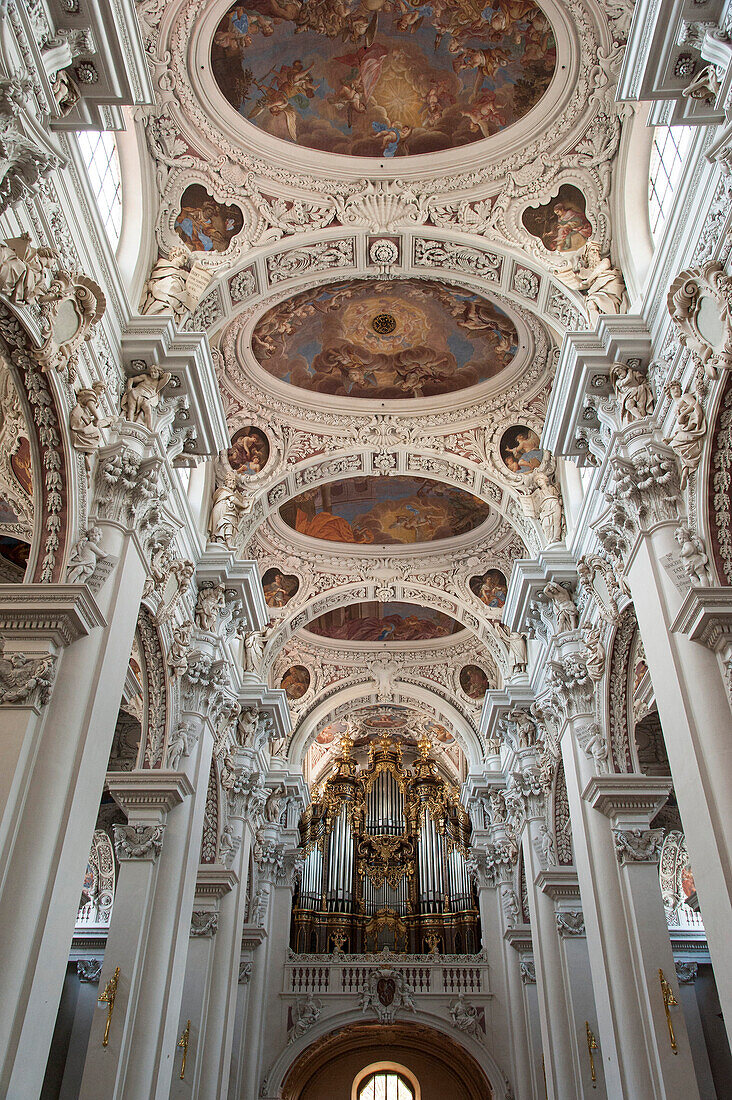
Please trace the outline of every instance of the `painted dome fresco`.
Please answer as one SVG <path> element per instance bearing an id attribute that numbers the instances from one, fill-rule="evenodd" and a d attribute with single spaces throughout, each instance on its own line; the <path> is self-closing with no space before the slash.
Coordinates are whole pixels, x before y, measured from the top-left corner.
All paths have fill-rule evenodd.
<path id="1" fill-rule="evenodd" d="M 493 302 L 476 294 L 441 283 L 409 279 L 378 282 L 363 278 L 311 288 L 273 307 L 261 317 L 252 334 L 252 351 L 262 367 L 280 380 L 317 393 L 372 399 L 401 399 L 449 394 L 492 378 L 509 364 L 518 349 L 519 337 L 512 319 Z"/>
<path id="2" fill-rule="evenodd" d="M 372 476 L 346 479 L 305 491 L 280 508 L 281 518 L 297 532 L 327 541 L 346 543 L 390 545 L 428 542 L 461 535 L 474 529 L 488 518 L 490 511 L 486 503 L 466 492 L 425 478 Z"/>
<path id="3" fill-rule="evenodd" d="M 445 614 L 434 609 L 409 603 L 397 602 L 363 602 L 336 608 L 323 614 L 308 625 L 307 629 L 316 635 L 341 640 L 371 642 L 400 642 L 421 641 L 446 637 L 462 629 L 461 624 Z"/>
<path id="4" fill-rule="evenodd" d="M 459 147 L 493 135 L 524 116 L 539 101 L 551 81 L 557 59 L 551 26 L 541 9 L 526 0 L 432 0 L 427 5 L 416 0 L 251 0 L 233 5 L 220 22 L 212 43 L 213 74 L 225 98 L 242 116 L 267 133 L 302 146 L 333 153 L 382 158 L 429 153 Z"/>

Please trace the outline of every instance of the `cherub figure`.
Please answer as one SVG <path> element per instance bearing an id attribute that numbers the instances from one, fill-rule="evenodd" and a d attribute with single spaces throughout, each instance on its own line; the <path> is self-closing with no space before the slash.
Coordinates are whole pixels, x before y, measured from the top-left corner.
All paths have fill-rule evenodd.
<path id="1" fill-rule="evenodd" d="M 709 559 L 701 538 L 691 528 L 687 523 L 681 523 L 675 532 L 675 538 L 680 548 L 680 553 L 686 572 L 692 583 L 704 587 L 710 587 L 709 568 Z"/>
<path id="2" fill-rule="evenodd" d="M 66 582 L 71 584 L 84 583 L 92 576 L 100 560 L 107 560 L 108 556 L 102 549 L 99 544 L 102 538 L 102 530 L 98 527 L 90 527 L 77 543 L 67 565 Z"/>

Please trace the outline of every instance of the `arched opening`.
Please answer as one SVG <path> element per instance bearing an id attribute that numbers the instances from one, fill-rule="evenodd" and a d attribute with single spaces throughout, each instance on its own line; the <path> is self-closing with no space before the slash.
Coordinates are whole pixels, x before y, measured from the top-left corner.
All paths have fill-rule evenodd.
<path id="1" fill-rule="evenodd" d="M 310 1044 L 289 1069 L 278 1094 L 285 1100 L 321 1100 L 326 1096 L 331 1100 L 444 1100 L 445 1095 L 455 1100 L 494 1100 L 494 1090 L 483 1068 L 463 1046 L 440 1031 L 420 1023 L 408 1022 L 374 1023 L 354 1023 L 340 1028 Z M 392 1088 L 391 1092 L 382 1091 L 386 1083 Z M 401 1082 L 402 1092 L 394 1091 Z M 375 1089 L 367 1091 L 373 1080 Z M 379 1061 L 373 1060 L 378 1050 Z"/>
<path id="2" fill-rule="evenodd" d="M 366 1068 L 357 1075 L 353 1085 L 353 1100 L 419 1100 L 420 1094 L 419 1084 L 411 1073 L 405 1067 L 392 1063 L 380 1063 Z"/>

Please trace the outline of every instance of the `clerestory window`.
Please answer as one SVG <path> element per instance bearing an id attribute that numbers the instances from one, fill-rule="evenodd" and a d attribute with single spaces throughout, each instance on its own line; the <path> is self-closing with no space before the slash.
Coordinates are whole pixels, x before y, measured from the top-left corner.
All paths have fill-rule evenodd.
<path id="1" fill-rule="evenodd" d="M 649 178 L 649 214 L 651 230 L 654 239 L 658 238 L 662 233 L 670 212 L 683 172 L 684 165 L 691 142 L 691 128 L 682 126 L 676 127 L 658 127 L 655 132 L 651 156 Z"/>
<path id="2" fill-rule="evenodd" d="M 111 132 L 84 132 L 76 133 L 78 145 L 85 164 L 89 180 L 103 224 L 112 248 L 116 249 L 119 242 L 122 222 L 122 209 L 121 178 L 115 138 Z"/>

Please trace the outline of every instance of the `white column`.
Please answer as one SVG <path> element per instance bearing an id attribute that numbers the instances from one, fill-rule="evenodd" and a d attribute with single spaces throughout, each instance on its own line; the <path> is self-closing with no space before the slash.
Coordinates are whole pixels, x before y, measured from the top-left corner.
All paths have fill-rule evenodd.
<path id="1" fill-rule="evenodd" d="M 513 775 L 508 787 L 507 796 L 515 795 L 522 800 L 525 822 L 522 838 L 522 847 L 530 913 L 548 1100 L 572 1100 L 583 1095 L 577 1080 L 572 1035 L 574 1023 L 570 1016 L 566 995 L 561 954 L 553 901 L 536 884 L 544 866 L 540 857 L 542 835 L 541 826 L 545 821 L 545 803 L 544 792 L 536 771 L 537 754 L 535 750 L 526 750 L 520 754 L 519 771 Z"/>
<path id="2" fill-rule="evenodd" d="M 219 864 L 206 864 L 199 867 L 186 963 L 186 970 L 178 1030 L 181 1038 L 190 1020 L 187 1050 L 185 1054 L 185 1071 L 183 1067 L 183 1048 L 177 1050 L 170 1095 L 177 1098 L 203 1097 L 204 1093 L 201 1089 L 201 1069 L 207 1041 L 215 1042 L 216 1026 L 220 1016 L 220 1003 L 212 987 L 212 979 L 221 923 L 222 904 L 239 883 L 236 873 Z"/>
<path id="3" fill-rule="evenodd" d="M 254 965 L 249 987 L 244 1054 L 245 1059 L 243 1096 L 257 1096 L 273 1049 L 280 1049 L 284 1039 L 283 1024 L 285 1018 L 281 996 L 282 964 L 288 946 L 291 909 L 292 883 L 285 864 L 285 846 L 282 839 L 283 829 L 271 822 L 262 826 L 257 835 L 254 852 L 258 868 L 258 888 L 266 892 L 266 937 L 254 956 Z"/>
<path id="4" fill-rule="evenodd" d="M 609 820 L 589 805 L 583 793 L 595 776 L 594 759 L 583 748 L 595 718 L 593 685 L 581 656 L 582 644 L 576 631 L 555 635 L 548 694 L 539 701 L 546 717 L 552 710 L 558 726 L 572 826 L 572 836 L 584 916 L 597 1015 L 598 1038 L 608 1095 L 615 1100 L 633 1100 L 640 1096 L 673 1098 L 678 1080 L 683 1080 L 689 1097 L 698 1096 L 686 1046 L 683 1056 L 673 1058 L 656 1026 L 654 1007 L 664 1011 L 661 1001 L 651 1007 L 649 968 L 655 966 L 655 980 L 658 984 L 658 968 L 668 964 L 670 945 L 657 881 L 646 883 L 650 893 L 657 895 L 660 910 L 644 929 L 643 952 L 640 941 L 631 934 L 633 898 L 625 897 L 620 880 L 615 841 Z M 670 784 L 635 776 L 620 776 L 616 779 L 651 784 L 657 809 L 664 803 Z"/>
<path id="5" fill-rule="evenodd" d="M 514 867 L 508 846 L 481 844 L 481 837 L 473 832 L 472 845 L 478 864 L 477 885 L 483 950 L 490 965 L 491 987 L 498 1011 L 491 1015 L 503 1017 L 502 1035 L 510 1052 L 511 1064 L 507 1069 L 516 1100 L 532 1100 L 530 1065 L 526 1053 L 530 1046 L 519 955 L 512 942 L 511 932 L 500 896 L 501 885 L 512 889 Z"/>
<path id="6" fill-rule="evenodd" d="M 613 826 L 613 838 L 619 869 L 620 891 L 641 1019 L 643 1023 L 646 1046 L 657 1068 L 652 1069 L 657 1096 L 670 1099 L 680 1095 L 697 1099 L 699 1092 L 684 1017 L 680 1008 L 669 1008 L 677 1047 L 672 1050 L 659 970 L 679 1000 L 676 972 L 658 879 L 658 860 L 663 839 L 663 831 L 650 829 L 650 823 L 667 799 L 670 782 L 642 776 L 599 776 L 590 781 L 582 797 L 610 820 Z"/>
<path id="7" fill-rule="evenodd" d="M 24 789 L 15 806 L 11 840 L 6 844 L 0 896 L 0 918 L 4 930 L 0 948 L 0 1094 L 14 1100 L 25 1100 L 39 1094 L 61 993 L 83 877 L 124 684 L 146 571 L 143 549 L 137 531 L 148 509 L 158 501 L 156 482 L 161 459 L 151 454 L 148 434 L 141 428 L 134 437 L 104 449 L 99 458 L 97 522 L 112 571 L 95 597 L 98 610 L 92 621 L 103 623 L 67 647 L 59 657 L 55 683 L 39 729 L 32 732 L 33 746 L 25 760 L 33 759 L 32 769 L 15 777 Z M 22 735 L 15 727 L 16 746 Z"/>
<path id="8" fill-rule="evenodd" d="M 250 749 L 241 749 L 235 753 L 238 777 L 235 787 L 227 793 L 228 814 L 227 819 L 235 849 L 229 871 L 231 888 L 222 894 L 217 905 L 217 931 L 206 963 L 207 1009 L 198 1013 L 190 997 L 185 994 L 180 1018 L 184 1027 L 186 1018 L 199 1021 L 191 1030 L 196 1039 L 195 1069 L 186 1085 L 174 1075 L 171 1097 L 181 1100 L 187 1095 L 194 1095 L 200 1100 L 216 1100 L 227 1095 L 231 1067 L 241 954 L 242 930 L 246 916 L 248 889 L 248 872 L 253 835 L 252 817 L 263 804 L 267 793 L 261 784 L 262 776 L 255 768 L 255 753 Z M 214 870 L 201 868 L 199 875 L 199 890 L 202 874 L 213 875 Z M 194 961 L 189 957 L 189 970 Z"/>
<path id="9" fill-rule="evenodd" d="M 573 1025 L 571 1036 L 577 1079 L 585 1093 L 592 1088 L 592 1096 L 601 1100 L 606 1094 L 602 1065 L 598 1050 L 593 1055 L 596 1079 L 593 1084 L 587 1039 L 587 1024 L 596 1038 L 598 1032 L 588 948 L 577 873 L 575 867 L 552 865 L 539 874 L 536 885 L 554 902 L 566 1003 Z"/>
<path id="10" fill-rule="evenodd" d="M 110 947 L 118 921 L 117 896 L 101 982 L 106 982 L 116 966 L 121 968 L 120 982 L 125 986 L 125 969 L 132 971 L 123 1028 L 117 1048 L 101 1048 L 102 1012 L 92 1028 L 80 1100 L 91 1100 L 99 1095 L 100 1082 L 104 1082 L 104 1096 L 110 1100 L 136 1100 L 144 1095 L 152 1100 L 168 1100 L 175 1057 L 186 961 L 216 721 L 225 700 L 221 687 L 225 664 L 218 657 L 218 638 L 199 630 L 194 636 L 182 690 L 183 707 L 182 718 L 188 731 L 190 754 L 182 757 L 179 775 L 192 793 L 168 818 L 155 880 L 130 900 L 130 912 L 137 903 L 138 919 L 147 911 L 144 968 L 136 965 L 134 947 L 121 929 L 117 957 Z M 125 809 L 129 801 L 124 785 L 131 772 L 109 782 Z M 137 772 L 140 783 L 156 772 Z"/>
<path id="11" fill-rule="evenodd" d="M 732 968 L 729 964 L 729 931 L 732 926 L 732 747 L 730 705 L 715 652 L 673 629 L 684 597 L 661 562 L 669 553 L 676 559 L 679 547 L 674 537 L 681 505 L 675 456 L 662 444 L 652 442 L 648 436 L 627 429 L 618 436 L 620 455 L 611 460 L 615 512 L 625 527 L 619 539 L 625 542 L 626 578 L 630 588 L 655 694 L 677 799 L 687 841 L 728 1035 L 732 1035 Z M 597 534 L 607 540 L 606 527 Z"/>

